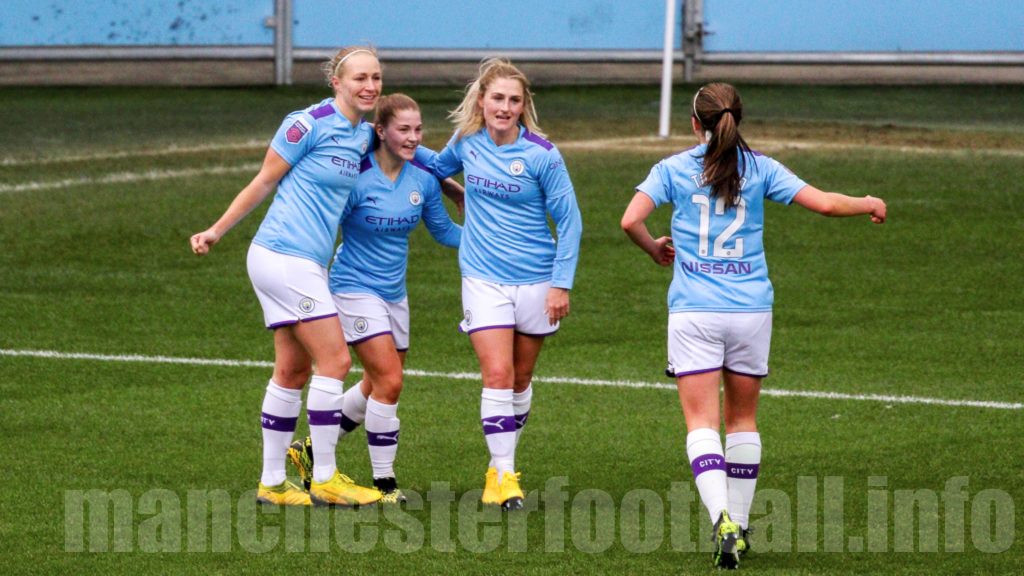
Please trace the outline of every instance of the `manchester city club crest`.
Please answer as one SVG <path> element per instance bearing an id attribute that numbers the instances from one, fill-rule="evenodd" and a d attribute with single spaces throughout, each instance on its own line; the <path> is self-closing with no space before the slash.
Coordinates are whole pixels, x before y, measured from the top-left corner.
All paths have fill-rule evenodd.
<path id="1" fill-rule="evenodd" d="M 361 145 L 361 153 L 364 154 L 366 153 L 368 146 L 368 141 L 364 140 Z"/>
<path id="2" fill-rule="evenodd" d="M 357 333 L 361 334 L 366 332 L 368 328 L 368 321 L 364 318 L 357 318 L 352 326 Z"/>
<path id="3" fill-rule="evenodd" d="M 315 302 L 312 298 L 305 297 L 299 301 L 299 307 L 300 311 L 307 314 L 312 312 L 315 307 Z"/>
<path id="4" fill-rule="evenodd" d="M 472 323 L 472 313 L 470 309 L 466 309 L 464 312 L 464 319 L 467 326 L 470 326 Z"/>
<path id="5" fill-rule="evenodd" d="M 525 165 L 523 161 L 519 159 L 515 159 L 517 160 L 512 161 L 509 167 L 510 174 L 517 176 L 522 174 L 525 169 Z"/>
<path id="6" fill-rule="evenodd" d="M 416 206 L 420 205 L 422 201 L 422 196 L 419 191 L 413 190 L 409 195 L 409 201 L 411 205 Z"/>

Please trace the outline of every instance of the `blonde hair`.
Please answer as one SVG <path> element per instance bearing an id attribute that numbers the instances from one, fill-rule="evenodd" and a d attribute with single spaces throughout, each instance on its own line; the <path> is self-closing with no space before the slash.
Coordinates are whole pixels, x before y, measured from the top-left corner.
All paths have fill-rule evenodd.
<path id="1" fill-rule="evenodd" d="M 366 46 L 351 46 L 342 48 L 328 61 L 324 63 L 321 67 L 326 79 L 327 84 L 331 86 L 333 77 L 341 78 L 345 61 L 350 57 L 358 53 L 368 53 L 378 59 L 377 50 L 373 47 L 368 45 Z"/>
<path id="2" fill-rule="evenodd" d="M 485 95 L 493 82 L 498 79 L 510 79 L 519 81 L 524 91 L 524 108 L 518 124 L 525 126 L 528 131 L 542 137 L 546 137 L 539 127 L 529 81 L 524 74 L 507 59 L 499 58 L 493 58 L 482 61 L 476 79 L 467 85 L 464 98 L 458 107 L 450 112 L 449 117 L 455 125 L 460 138 L 468 136 L 481 130 L 484 126 L 483 112 L 479 102 L 481 96 Z"/>

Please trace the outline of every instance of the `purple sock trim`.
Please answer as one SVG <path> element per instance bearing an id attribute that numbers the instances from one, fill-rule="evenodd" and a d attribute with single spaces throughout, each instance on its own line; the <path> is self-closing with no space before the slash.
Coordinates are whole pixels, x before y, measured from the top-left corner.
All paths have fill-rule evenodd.
<path id="1" fill-rule="evenodd" d="M 357 422 L 349 418 L 343 413 L 340 422 L 341 427 L 346 433 L 351 432 L 360 426 L 360 422 Z"/>
<path id="2" fill-rule="evenodd" d="M 514 432 L 516 430 L 515 417 L 511 415 L 499 415 L 480 419 L 482 427 L 485 436 L 490 434 Z"/>
<path id="3" fill-rule="evenodd" d="M 750 479 L 755 479 L 758 477 L 759 469 L 759 464 L 744 464 L 727 462 L 726 467 L 727 477 L 731 478 Z"/>
<path id="4" fill-rule="evenodd" d="M 517 431 L 522 428 L 526 425 L 530 412 L 528 411 L 520 415 L 514 415 L 515 423 L 515 427 Z"/>
<path id="5" fill-rule="evenodd" d="M 700 374 L 716 371 L 722 369 L 722 367 L 716 367 L 714 368 L 703 369 L 683 372 L 678 372 L 674 375 L 677 378 L 684 376 Z"/>
<path id="6" fill-rule="evenodd" d="M 311 410 L 307 409 L 307 413 L 309 425 L 314 426 L 339 426 L 343 416 L 341 410 Z"/>
<path id="7" fill-rule="evenodd" d="M 466 334 L 472 334 L 479 331 L 495 329 L 514 329 L 516 325 L 495 325 L 493 326 L 487 326 L 470 329 Z"/>
<path id="8" fill-rule="evenodd" d="M 392 335 L 392 331 L 385 331 L 365 336 L 356 340 L 348 342 L 349 345 L 355 345 L 359 344 L 376 337 L 384 335 Z"/>
<path id="9" fill-rule="evenodd" d="M 398 444 L 400 430 L 394 430 L 394 431 L 383 433 L 378 433 L 367 431 L 367 443 L 371 446 L 392 446 Z"/>
<path id="10" fill-rule="evenodd" d="M 768 373 L 762 374 L 753 374 L 742 372 L 728 368 L 729 367 L 724 367 L 724 370 L 738 375 L 756 378 L 764 378 L 768 376 Z"/>
<path id="11" fill-rule="evenodd" d="M 702 473 L 714 470 L 726 471 L 726 465 L 724 456 L 719 454 L 705 454 L 694 459 L 691 463 L 691 467 L 694 477 L 698 477 Z"/>
<path id="12" fill-rule="evenodd" d="M 298 418 L 296 417 L 290 418 L 282 417 L 266 413 L 261 413 L 261 420 L 262 428 L 269 430 L 284 432 L 294 432 L 296 428 Z"/>

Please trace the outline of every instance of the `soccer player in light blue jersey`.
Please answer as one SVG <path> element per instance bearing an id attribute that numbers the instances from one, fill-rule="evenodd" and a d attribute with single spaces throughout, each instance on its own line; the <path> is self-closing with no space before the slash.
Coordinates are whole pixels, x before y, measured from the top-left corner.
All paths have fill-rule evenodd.
<path id="1" fill-rule="evenodd" d="M 328 286 L 327 267 L 332 255 L 342 211 L 360 173 L 359 167 L 372 138 L 372 128 L 361 119 L 376 106 L 382 85 L 380 64 L 373 50 L 362 46 L 341 49 L 324 68 L 334 96 L 287 116 L 271 142 L 260 170 L 212 227 L 191 237 L 192 250 L 199 255 L 206 254 L 225 234 L 276 189 L 277 193 L 250 247 L 247 264 L 250 278 L 262 307 L 266 326 L 274 331 L 275 367 L 262 404 L 263 470 L 257 493 L 258 501 L 281 505 L 305 505 L 314 504 L 347 506 L 372 503 L 382 498 L 379 490 L 360 487 L 336 470 L 335 448 L 340 427 L 344 379 L 352 365 Z M 286 479 L 285 460 L 302 405 L 301 390 L 311 380 L 307 411 L 316 462 L 309 494 Z"/>
<path id="2" fill-rule="evenodd" d="M 409 308 L 406 289 L 406 277 L 409 235 L 422 222 L 435 240 L 445 246 L 458 248 L 462 230 L 449 217 L 442 202 L 439 182 L 428 168 L 414 159 L 422 137 L 422 120 L 417 102 L 403 94 L 392 94 L 379 99 L 374 125 L 379 146 L 362 161 L 361 172 L 342 216 L 343 243 L 338 247 L 329 275 L 330 286 L 347 341 L 354 349 L 364 370 L 364 379 L 345 393 L 342 409 L 341 432 L 343 436 L 365 422 L 368 445 L 375 486 L 383 493 L 382 503 L 398 503 L 406 500 L 395 480 L 394 464 L 400 431 L 397 409 L 403 382 L 403 367 L 409 344 Z M 289 456 L 305 481 L 315 460 L 306 442 L 296 441 L 289 450 Z"/>
<path id="3" fill-rule="evenodd" d="M 728 84 L 714 83 L 700 88 L 693 99 L 691 124 L 700 144 L 659 162 L 639 186 L 620 223 L 625 233 L 659 265 L 674 267 L 668 296 L 669 312 L 668 340 L 669 370 L 676 380 L 687 427 L 687 453 L 701 499 L 711 515 L 716 543 L 714 563 L 723 568 L 737 568 L 740 554 L 749 549 L 748 518 L 760 465 L 761 442 L 756 425 L 756 412 L 762 379 L 767 375 L 772 322 L 773 289 L 768 277 L 762 239 L 765 201 L 799 205 L 825 216 L 869 215 L 873 223 L 884 223 L 887 209 L 883 200 L 869 196 L 858 198 L 822 191 L 805 183 L 777 161 L 750 150 L 737 129 L 742 117 L 742 103 L 736 90 Z M 644 222 L 654 209 L 663 204 L 672 204 L 671 237 L 652 238 Z M 723 413 L 719 409 L 719 383 L 724 383 Z M 724 451 L 719 430 L 723 414 L 726 439 Z"/>
<path id="4" fill-rule="evenodd" d="M 582 224 L 575 193 L 560 152 L 540 133 L 527 77 L 507 60 L 491 59 L 483 62 L 477 78 L 468 86 L 462 103 L 451 115 L 456 125 L 455 135 L 431 163 L 439 179 L 463 171 L 465 180 L 465 223 L 459 254 L 464 315 L 460 328 L 468 333 L 481 367 L 483 386 L 481 401 L 481 425 L 491 455 L 482 500 L 512 510 L 521 508 L 523 495 L 514 463 L 516 445 L 531 409 L 533 371 L 545 337 L 557 331 L 560 320 L 569 314 L 569 296 L 577 264 Z M 548 215 L 555 222 L 557 242 L 548 228 Z"/>

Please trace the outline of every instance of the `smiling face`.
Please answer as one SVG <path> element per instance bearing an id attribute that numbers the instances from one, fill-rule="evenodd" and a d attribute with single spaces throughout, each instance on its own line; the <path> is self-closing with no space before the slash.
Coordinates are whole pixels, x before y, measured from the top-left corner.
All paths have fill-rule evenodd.
<path id="1" fill-rule="evenodd" d="M 497 145 L 510 143 L 518 137 L 519 121 L 525 107 L 525 93 L 523 85 L 517 80 L 509 78 L 495 78 L 480 97 L 478 102 L 481 108 L 485 125 L 492 139 Z"/>
<path id="2" fill-rule="evenodd" d="M 331 83 L 334 89 L 338 105 L 342 112 L 350 121 L 357 120 L 374 109 L 380 96 L 382 85 L 382 75 L 379 61 L 373 54 L 366 52 L 360 52 L 352 55 L 345 61 Z"/>
<path id="3" fill-rule="evenodd" d="M 422 123 L 420 110 L 415 109 L 403 109 L 397 111 L 385 126 L 377 126 L 377 133 L 382 145 L 389 153 L 406 161 L 410 161 L 414 158 L 417 148 L 422 140 Z"/>

